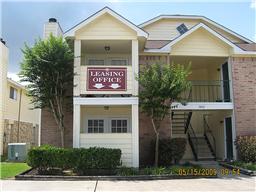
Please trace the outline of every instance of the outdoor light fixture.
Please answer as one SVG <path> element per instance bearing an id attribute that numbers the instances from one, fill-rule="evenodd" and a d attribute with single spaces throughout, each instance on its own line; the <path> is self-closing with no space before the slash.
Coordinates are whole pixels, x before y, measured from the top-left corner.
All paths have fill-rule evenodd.
<path id="1" fill-rule="evenodd" d="M 110 51 L 110 46 L 106 46 L 104 47 L 105 51 Z"/>

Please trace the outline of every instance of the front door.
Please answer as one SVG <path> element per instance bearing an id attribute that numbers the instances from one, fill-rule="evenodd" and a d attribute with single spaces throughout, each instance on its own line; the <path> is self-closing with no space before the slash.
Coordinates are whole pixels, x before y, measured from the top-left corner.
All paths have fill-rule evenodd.
<path id="1" fill-rule="evenodd" d="M 222 67 L 222 71 L 223 85 L 222 83 L 223 87 L 223 96 L 224 102 L 230 102 L 230 92 L 229 81 L 229 77 L 228 64 L 227 62 L 223 64 Z"/>
<path id="2" fill-rule="evenodd" d="M 233 158 L 233 144 L 232 129 L 232 119 L 231 117 L 227 117 L 226 119 L 225 117 L 225 127 L 226 139 L 225 137 L 226 141 L 226 159 L 228 160 L 232 160 Z"/>

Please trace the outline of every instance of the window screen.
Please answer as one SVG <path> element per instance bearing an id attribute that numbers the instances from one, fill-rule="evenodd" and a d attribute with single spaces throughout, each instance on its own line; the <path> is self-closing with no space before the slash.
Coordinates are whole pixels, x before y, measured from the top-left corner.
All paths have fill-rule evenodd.
<path id="1" fill-rule="evenodd" d="M 177 29 L 181 35 L 188 31 L 188 28 L 184 25 L 186 24 L 182 24 L 178 26 Z"/>
<path id="2" fill-rule="evenodd" d="M 102 59 L 89 59 L 88 64 L 89 65 L 104 65 L 104 60 Z"/>
<path id="3" fill-rule="evenodd" d="M 104 120 L 99 120 L 91 119 L 89 120 L 88 121 L 88 133 L 103 133 L 104 131 Z"/>
<path id="4" fill-rule="evenodd" d="M 114 133 L 125 133 L 129 132 L 127 130 L 128 125 L 127 124 L 127 120 L 125 119 L 117 119 L 115 120 L 111 120 L 111 132 Z"/>
<path id="5" fill-rule="evenodd" d="M 114 59 L 116 60 L 111 60 L 111 65 L 127 65 L 127 60 L 123 59 Z"/>
<path id="6" fill-rule="evenodd" d="M 12 99 L 17 100 L 17 89 L 16 89 L 12 87 L 10 87 L 10 96 L 8 96 Z"/>

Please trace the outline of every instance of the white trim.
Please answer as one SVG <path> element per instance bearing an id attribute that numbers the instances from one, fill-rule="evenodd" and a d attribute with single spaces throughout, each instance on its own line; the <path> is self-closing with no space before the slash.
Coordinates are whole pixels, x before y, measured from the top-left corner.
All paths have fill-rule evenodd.
<path id="1" fill-rule="evenodd" d="M 86 118 L 81 117 L 81 121 L 83 121 L 83 123 L 81 125 L 80 134 L 107 134 L 111 133 L 112 135 L 111 128 L 111 120 L 127 120 L 127 133 L 132 133 L 131 121 L 131 117 L 124 115 L 114 116 L 110 114 L 111 115 L 91 115 L 84 117 Z M 103 120 L 104 122 L 103 133 L 88 133 L 88 120 Z M 115 134 L 125 134 L 123 133 L 112 133 Z M 81 130 L 84 131 L 86 132 L 81 132 Z M 81 126 L 84 125 L 85 127 Z"/>
<path id="2" fill-rule="evenodd" d="M 160 49 L 162 51 L 170 51 L 172 46 L 186 37 L 195 31 L 201 28 L 203 28 L 227 44 L 233 48 L 235 53 L 242 52 L 243 52 L 243 50 L 233 43 L 225 38 L 221 35 L 215 31 L 210 28 L 206 25 L 202 23 L 200 23 L 198 24 L 182 35 L 178 37 Z"/>
<path id="3" fill-rule="evenodd" d="M 41 121 L 42 109 L 39 109 L 39 121 L 38 134 L 38 146 L 41 146 Z"/>
<path id="4" fill-rule="evenodd" d="M 178 102 L 174 102 L 171 104 L 172 110 L 232 110 L 233 108 L 233 103 L 231 102 L 188 102 L 186 105 L 182 105 L 182 104 Z"/>
<path id="5" fill-rule="evenodd" d="M 179 18 L 184 19 L 200 19 L 209 23 L 229 33 L 249 43 L 254 43 L 254 42 L 238 34 L 237 34 L 229 29 L 209 19 L 203 16 L 179 16 L 165 15 L 161 15 L 157 17 L 141 24 L 138 26 L 142 28 L 161 19 L 175 19 Z"/>
<path id="6" fill-rule="evenodd" d="M 80 130 L 81 126 L 80 122 L 81 118 L 81 112 L 80 114 L 81 109 L 80 105 L 76 104 L 73 104 L 73 148 L 79 148 L 80 146 Z"/>
<path id="7" fill-rule="evenodd" d="M 92 22 L 92 21 L 96 19 L 102 15 L 106 13 L 110 14 L 112 16 L 121 22 L 126 25 L 133 30 L 137 32 L 137 36 L 141 36 L 147 38 L 148 36 L 148 34 L 144 31 L 121 16 L 116 13 L 112 10 L 107 7 L 106 7 L 101 10 L 88 18 L 70 30 L 65 33 L 64 36 L 64 37 L 68 37 L 75 36 L 75 31 L 76 31 L 81 28 Z"/>
<path id="8" fill-rule="evenodd" d="M 132 152 L 133 156 L 132 159 L 132 163 L 133 167 L 139 167 L 139 105 L 137 104 L 133 104 L 132 107 Z"/>
<path id="9" fill-rule="evenodd" d="M 98 97 L 92 98 L 78 97 L 74 97 L 73 100 L 73 104 L 76 105 L 130 105 L 134 104 L 138 105 L 139 100 L 138 97 L 111 97 Z"/>

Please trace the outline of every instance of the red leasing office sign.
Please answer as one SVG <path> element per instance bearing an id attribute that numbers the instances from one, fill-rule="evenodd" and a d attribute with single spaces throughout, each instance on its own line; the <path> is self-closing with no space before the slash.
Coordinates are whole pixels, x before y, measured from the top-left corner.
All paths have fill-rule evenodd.
<path id="1" fill-rule="evenodd" d="M 127 82 L 126 84 L 127 78 L 127 69 L 125 68 L 119 68 L 101 67 L 88 67 L 87 70 L 87 90 L 90 91 L 124 91 L 126 90 Z"/>

